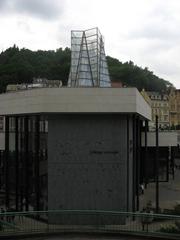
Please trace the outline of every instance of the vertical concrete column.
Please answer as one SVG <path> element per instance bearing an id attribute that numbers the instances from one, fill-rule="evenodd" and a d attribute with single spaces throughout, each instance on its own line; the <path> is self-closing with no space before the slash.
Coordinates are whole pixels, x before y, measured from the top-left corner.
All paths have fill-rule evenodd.
<path id="1" fill-rule="evenodd" d="M 171 161 L 170 159 L 171 163 L 172 173 L 172 175 L 174 181 L 175 173 L 174 169 L 175 167 L 175 158 L 174 154 L 175 156 L 174 152 L 175 148 L 174 150 L 175 147 L 171 147 L 170 150 Z"/>
<path id="2" fill-rule="evenodd" d="M 35 189 L 36 207 L 36 211 L 40 210 L 40 184 L 39 167 L 39 157 L 40 141 L 40 128 L 39 130 L 40 126 L 39 127 L 40 123 L 40 116 L 36 116 L 35 119 Z"/>
<path id="3" fill-rule="evenodd" d="M 148 122 L 149 121 L 145 120 L 145 147 L 144 162 L 144 168 L 145 182 L 145 188 L 147 188 L 148 181 L 147 170 L 147 165 L 148 167 L 147 162 L 147 136 L 148 126 Z"/>
<path id="4" fill-rule="evenodd" d="M 24 151 L 23 153 L 24 149 L 24 128 L 23 130 L 24 122 L 24 117 L 20 116 L 22 117 L 19 117 L 19 165 L 20 169 L 19 176 L 19 182 L 20 194 L 19 198 L 20 206 L 19 208 L 22 212 L 23 211 L 23 207 L 24 191 L 24 170 L 25 172 L 24 163 Z"/>
<path id="5" fill-rule="evenodd" d="M 132 204 L 133 212 L 137 211 L 136 210 L 136 116 L 134 113 L 133 118 L 133 189 Z"/>
<path id="6" fill-rule="evenodd" d="M 16 207 L 16 211 L 20 210 L 19 209 L 19 138 L 18 123 L 18 118 L 16 115 L 15 120 L 15 173 L 16 179 L 15 186 L 16 200 L 15 198 L 16 204 L 15 202 Z"/>
<path id="7" fill-rule="evenodd" d="M 2 153 L 0 149 L 0 174 L 2 174 Z M 2 175 L 0 175 L 0 190 L 2 187 Z"/>
<path id="8" fill-rule="evenodd" d="M 139 194 L 140 178 L 140 121 L 138 116 L 136 119 L 136 209 L 138 212 L 139 208 Z"/>
<path id="9" fill-rule="evenodd" d="M 10 201 L 9 194 L 9 118 L 7 115 L 5 118 L 5 202 L 6 208 L 9 208 Z"/>
<path id="10" fill-rule="evenodd" d="M 159 134 L 158 121 L 158 117 L 156 114 L 156 151 L 155 166 L 155 173 L 156 189 L 156 213 L 160 212 L 159 211 Z"/>
<path id="11" fill-rule="evenodd" d="M 169 179 L 169 147 L 166 147 L 166 180 L 168 183 Z"/>
<path id="12" fill-rule="evenodd" d="M 24 120 L 24 134 L 25 148 L 25 152 L 24 156 L 25 156 L 24 162 L 25 160 L 25 210 L 28 211 L 29 209 L 29 150 L 28 152 L 29 148 L 29 140 L 28 127 L 28 123 L 29 119 L 27 115 Z"/>
<path id="13" fill-rule="evenodd" d="M 143 126 L 143 122 L 140 118 L 139 121 L 139 180 L 141 184 L 144 183 L 144 175 L 143 177 L 144 163 L 143 153 L 142 146 L 142 136 Z"/>
<path id="14" fill-rule="evenodd" d="M 127 213 L 129 210 L 129 150 L 130 152 L 129 143 L 129 115 L 127 115 L 127 199 L 126 204 L 127 204 L 126 209 Z"/>

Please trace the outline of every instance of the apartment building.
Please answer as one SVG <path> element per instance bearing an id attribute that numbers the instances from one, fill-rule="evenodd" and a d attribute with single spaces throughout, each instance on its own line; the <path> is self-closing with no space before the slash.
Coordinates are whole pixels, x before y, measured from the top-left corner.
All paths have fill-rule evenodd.
<path id="1" fill-rule="evenodd" d="M 150 124 L 151 129 L 152 128 L 155 128 L 156 115 L 158 116 L 159 126 L 160 129 L 165 129 L 169 128 L 170 124 L 169 109 L 169 97 L 167 94 L 163 94 L 158 92 L 148 91 L 142 90 L 141 94 L 151 107 L 152 111 L 152 120 Z"/>
<path id="2" fill-rule="evenodd" d="M 171 127 L 175 126 L 173 127 L 178 128 L 180 127 L 180 89 L 172 89 L 169 96 L 169 100 L 170 114 L 170 125 Z"/>

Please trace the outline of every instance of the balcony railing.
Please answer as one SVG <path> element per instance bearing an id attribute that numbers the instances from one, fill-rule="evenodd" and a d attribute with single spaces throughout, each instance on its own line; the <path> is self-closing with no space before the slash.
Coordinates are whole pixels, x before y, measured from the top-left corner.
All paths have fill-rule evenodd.
<path id="1" fill-rule="evenodd" d="M 50 211 L 10 212 L 0 213 L 0 236 L 12 236 L 26 234 L 43 234 L 62 233 L 67 232 L 72 233 L 103 233 L 107 234 L 110 233 L 145 236 L 168 238 L 169 239 L 180 239 L 180 216 L 174 215 L 153 214 L 147 213 L 136 213 L 128 212 L 108 211 L 81 210 L 54 210 Z"/>

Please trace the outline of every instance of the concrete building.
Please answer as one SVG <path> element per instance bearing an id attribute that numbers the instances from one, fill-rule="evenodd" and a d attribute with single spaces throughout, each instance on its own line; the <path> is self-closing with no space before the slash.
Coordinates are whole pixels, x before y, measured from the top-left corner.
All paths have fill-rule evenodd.
<path id="1" fill-rule="evenodd" d="M 5 205 L 10 206 L 16 206 L 17 211 L 21 209 L 25 201 L 25 210 L 32 209 L 38 210 L 49 209 L 85 209 L 135 211 L 139 209 L 139 185 L 142 178 L 140 170 L 142 122 L 151 119 L 151 108 L 135 88 L 43 88 L 4 94 L 0 94 L 0 115 L 5 117 L 5 146 L 1 160 L 1 190 L 5 191 Z"/>

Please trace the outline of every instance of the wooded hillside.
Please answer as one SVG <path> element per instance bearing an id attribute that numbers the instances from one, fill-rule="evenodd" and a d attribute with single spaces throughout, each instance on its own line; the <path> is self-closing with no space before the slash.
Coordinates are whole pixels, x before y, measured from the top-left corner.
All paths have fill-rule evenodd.
<path id="1" fill-rule="evenodd" d="M 64 86 L 67 83 L 70 67 L 71 52 L 69 48 L 61 49 L 63 48 L 58 49 L 55 51 L 44 51 L 40 50 L 36 51 L 32 51 L 27 49 L 20 49 L 15 45 L 0 53 L 0 93 L 4 92 L 8 84 L 25 83 L 32 83 L 33 77 L 38 78 L 36 77 L 51 79 L 57 79 L 62 80 Z M 150 71 L 146 68 L 144 69 L 135 65 L 132 61 L 123 63 L 116 59 L 109 56 L 107 58 L 111 80 L 120 81 L 127 86 L 132 86 L 136 87 L 140 90 L 144 88 L 149 91 L 166 91 L 168 85 L 172 85 L 172 84 L 156 76 Z"/>

